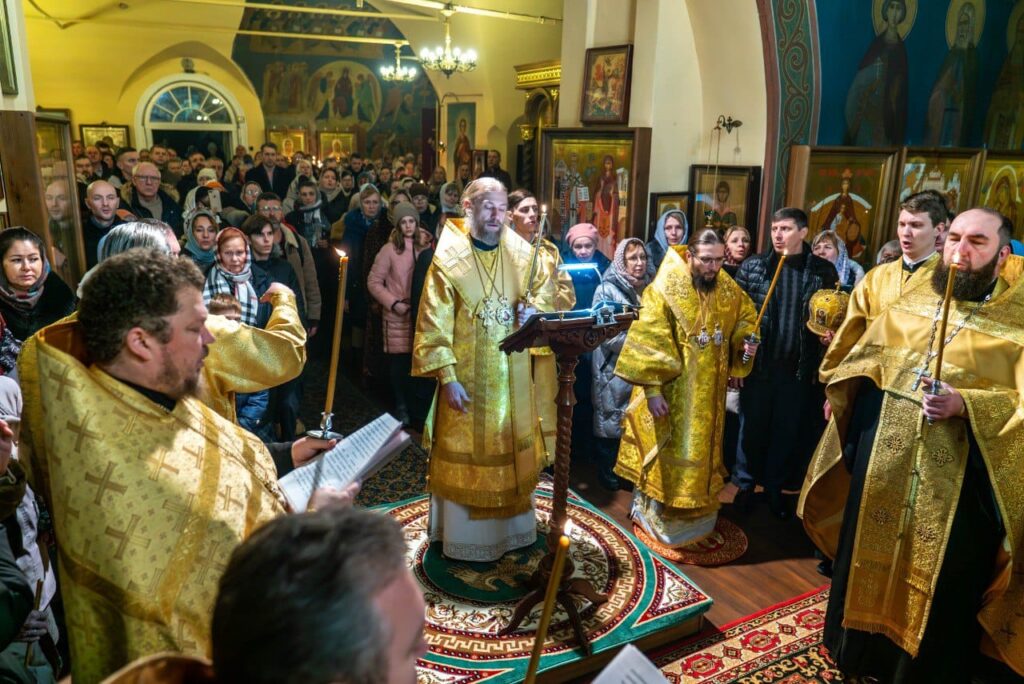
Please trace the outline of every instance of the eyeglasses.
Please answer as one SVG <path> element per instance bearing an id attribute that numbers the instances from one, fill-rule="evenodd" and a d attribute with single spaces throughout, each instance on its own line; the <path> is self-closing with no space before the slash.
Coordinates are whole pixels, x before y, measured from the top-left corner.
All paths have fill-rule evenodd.
<path id="1" fill-rule="evenodd" d="M 717 265 L 723 265 L 725 262 L 725 257 L 718 258 L 708 257 L 693 257 L 701 263 L 706 266 Z"/>
<path id="2" fill-rule="evenodd" d="M 161 180 L 161 176 L 134 176 L 137 180 L 148 183 L 155 183 Z"/>

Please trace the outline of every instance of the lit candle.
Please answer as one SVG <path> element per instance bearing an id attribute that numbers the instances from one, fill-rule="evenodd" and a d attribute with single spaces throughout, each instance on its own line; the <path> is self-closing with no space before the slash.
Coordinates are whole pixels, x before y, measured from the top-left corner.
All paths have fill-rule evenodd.
<path id="1" fill-rule="evenodd" d="M 938 347 L 936 357 L 936 365 L 934 374 L 933 393 L 939 394 L 941 388 L 940 383 L 944 353 L 945 341 L 949 310 L 955 278 L 959 269 L 960 257 L 960 252 L 954 252 L 949 269 L 943 303 L 942 313 L 938 337 Z"/>
<path id="2" fill-rule="evenodd" d="M 539 227 L 538 236 L 542 237 L 545 233 L 545 229 L 547 221 L 547 207 L 545 203 L 541 208 L 541 217 Z"/>
<path id="3" fill-rule="evenodd" d="M 339 257 L 338 296 L 336 306 L 335 322 L 329 371 L 326 401 L 324 415 L 329 416 L 332 412 L 338 367 L 344 308 L 348 262 L 348 257 L 344 251 L 335 249 Z"/>
<path id="4" fill-rule="evenodd" d="M 546 637 L 561 581 L 570 542 L 569 536 L 571 523 L 567 519 L 563 532 L 559 539 L 546 592 L 540 621 L 537 630 L 525 681 L 526 684 L 534 684 L 536 677 L 540 657 Z"/>

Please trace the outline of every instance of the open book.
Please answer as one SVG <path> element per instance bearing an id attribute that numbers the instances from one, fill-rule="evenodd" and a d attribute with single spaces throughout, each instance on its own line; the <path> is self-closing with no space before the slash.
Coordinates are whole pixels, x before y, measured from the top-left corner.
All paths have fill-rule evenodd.
<path id="1" fill-rule="evenodd" d="M 336 446 L 281 478 L 279 484 L 293 510 L 300 512 L 306 510 L 312 493 L 319 487 L 330 486 L 341 489 L 358 480 L 364 480 L 388 463 L 409 444 L 410 438 L 401 428 L 401 423 L 386 412 L 364 427 L 338 442 Z"/>

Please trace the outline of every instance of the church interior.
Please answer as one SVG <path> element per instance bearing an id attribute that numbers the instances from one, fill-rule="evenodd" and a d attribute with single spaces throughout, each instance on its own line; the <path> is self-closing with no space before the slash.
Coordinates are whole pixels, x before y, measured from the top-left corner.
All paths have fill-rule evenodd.
<path id="1" fill-rule="evenodd" d="M 316 645 L 288 645 L 302 667 L 279 681 L 467 683 L 556 682 L 1024 682 L 1024 576 L 1018 568 L 1024 518 L 1006 481 L 1020 481 L 1019 349 L 1024 343 L 1016 294 L 1024 237 L 1024 0 L 0 0 L 0 375 L 0 459 L 31 493 L 5 509 L 7 475 L 0 474 L 0 511 L 13 549 L 0 549 L 0 585 L 28 587 L 28 614 L 0 605 L 0 668 L 15 681 L 129 682 L 255 681 L 216 662 L 233 654 L 217 637 L 248 543 L 270 544 L 273 514 L 324 521 L 329 507 L 367 511 L 398 523 L 414 599 L 372 638 L 331 629 L 308 640 L 339 655 L 327 677 Z M 211 322 L 199 361 L 206 366 L 190 399 L 168 391 L 167 369 L 194 351 L 166 344 L 150 385 L 93 351 L 89 327 L 118 301 L 98 302 L 105 262 L 120 264 L 149 227 L 192 263 Z M 947 546 L 981 558 L 962 614 L 949 578 Z M 963 616 L 964 669 L 943 672 L 939 628 Z M 977 207 L 998 220 L 992 273 L 977 265 L 986 247 L 969 235 Z M 977 490 L 991 541 L 960 537 L 968 494 Z M 360 452 L 329 497 L 315 498 L 333 454 Z M 908 475 L 906 511 L 877 506 L 882 484 Z M 920 381 L 960 403 L 933 424 Z M 409 630 L 423 642 L 402 669 L 386 644 Z M 904 522 L 882 554 L 866 532 L 885 517 Z M 932 480 L 948 449 L 964 498 Z M 116 359 L 134 350 L 132 332 L 167 343 L 140 312 Z M 330 639 L 350 639 L 369 675 L 360 679 Z M 877 463 L 917 439 L 922 451 L 889 472 Z M 302 608 L 329 625 L 331 600 L 312 591 Z M 991 276 L 988 291 L 955 286 L 964 269 Z M 322 595 L 363 573 L 321 575 Z M 902 401 L 914 404 L 903 428 L 886 432 Z M 500 213 L 501 237 L 485 240 L 490 211 Z M 237 628 L 268 617 L 236 607 Z M 838 499 L 821 495 L 845 464 Z M 200 427 L 169 427 L 188 408 Z M 299 544 L 315 533 L 295 526 L 289 543 Z M 874 400 L 874 427 L 863 427 L 865 405 Z M 265 592 L 284 612 L 290 594 Z M 928 507 L 930 528 L 910 521 Z M 252 631 L 277 642 L 273 625 Z M 896 361 L 901 343 L 919 350 Z"/>

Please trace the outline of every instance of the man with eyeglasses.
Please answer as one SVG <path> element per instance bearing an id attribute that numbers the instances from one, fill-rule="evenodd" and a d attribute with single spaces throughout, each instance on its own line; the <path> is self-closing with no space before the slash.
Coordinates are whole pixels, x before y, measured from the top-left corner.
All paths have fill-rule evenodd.
<path id="1" fill-rule="evenodd" d="M 714 532 L 720 505 L 718 495 L 724 486 L 723 441 L 727 384 L 730 376 L 742 377 L 748 374 L 753 364 L 744 362 L 744 353 L 753 358 L 759 345 L 746 339 L 755 330 L 756 312 L 750 299 L 722 269 L 725 259 L 725 243 L 714 229 L 705 229 L 687 246 L 671 245 L 652 283 L 643 291 L 639 320 L 630 327 L 615 367 L 615 374 L 635 386 L 622 420 L 622 437 L 614 473 L 635 483 L 631 517 L 647 536 L 665 547 L 678 548 L 697 542 Z"/>
<path id="2" fill-rule="evenodd" d="M 177 236 L 182 236 L 182 214 L 176 197 L 161 187 L 161 173 L 153 162 L 140 162 L 133 170 L 132 185 L 122 188 L 121 197 L 121 208 L 140 218 L 155 218 L 161 220 L 171 226 Z"/>
<path id="3" fill-rule="evenodd" d="M 748 258 L 737 271 L 736 281 L 751 298 L 759 310 L 765 301 L 781 257 L 785 256 L 778 280 L 761 323 L 762 353 L 752 363 L 751 375 L 734 383 L 741 388 L 740 403 L 741 439 L 732 480 L 740 488 L 734 503 L 742 513 L 751 510 L 755 486 L 760 483 L 767 491 L 771 514 L 783 521 L 791 518 L 790 506 L 781 493 L 784 486 L 798 489 L 813 449 L 825 426 L 820 408 L 824 402 L 824 389 L 817 379 L 817 371 L 827 343 L 807 328 L 810 298 L 817 290 L 834 288 L 839 280 L 835 267 L 827 260 L 814 255 L 807 242 L 808 220 L 804 210 L 790 207 L 778 210 L 772 215 L 770 251 Z"/>

